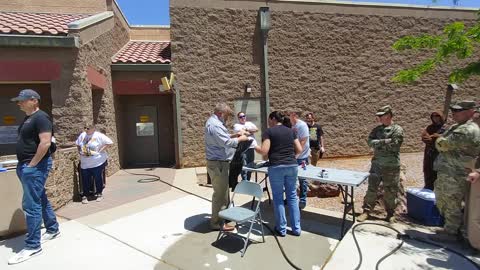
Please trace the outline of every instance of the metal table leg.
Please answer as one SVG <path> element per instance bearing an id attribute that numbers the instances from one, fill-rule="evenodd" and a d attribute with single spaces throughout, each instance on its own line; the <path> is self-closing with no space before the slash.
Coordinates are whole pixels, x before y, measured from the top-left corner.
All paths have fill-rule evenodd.
<path id="1" fill-rule="evenodd" d="M 262 188 L 263 192 L 267 192 L 268 199 L 270 206 L 271 204 L 271 196 L 268 187 L 268 174 L 265 174 L 265 176 L 259 183 L 258 180 L 258 172 L 255 171 L 255 182 L 260 184 L 263 183 L 266 185 Z M 254 202 L 255 198 L 253 198 L 251 208 L 253 211 Z"/>
<path id="2" fill-rule="evenodd" d="M 343 237 L 346 232 L 345 229 L 347 214 L 351 211 L 353 218 L 353 222 L 354 224 L 355 220 L 354 197 L 353 186 L 352 187 L 339 185 L 341 192 L 342 197 L 344 206 L 344 210 L 343 215 L 341 230 L 340 234 L 340 238 L 344 238 Z"/>

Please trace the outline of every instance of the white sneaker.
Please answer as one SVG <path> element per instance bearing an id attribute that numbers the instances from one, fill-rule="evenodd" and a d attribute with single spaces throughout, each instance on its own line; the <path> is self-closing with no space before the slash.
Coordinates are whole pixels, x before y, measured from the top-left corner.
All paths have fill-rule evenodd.
<path id="1" fill-rule="evenodd" d="M 82 199 L 82 204 L 88 204 L 88 200 L 86 196 L 83 196 Z"/>
<path id="2" fill-rule="evenodd" d="M 37 248 L 39 249 L 24 249 L 19 252 L 9 259 L 8 264 L 11 265 L 20 263 L 34 257 L 39 255 L 43 252 L 41 248 Z"/>
<path id="3" fill-rule="evenodd" d="M 42 244 L 46 242 L 57 238 L 60 237 L 60 231 L 55 232 L 57 233 L 52 233 L 46 232 L 43 234 L 42 234 L 41 238 L 41 242 Z"/>
<path id="4" fill-rule="evenodd" d="M 101 194 L 97 194 L 96 198 L 96 202 L 99 202 L 103 200 L 103 195 Z"/>

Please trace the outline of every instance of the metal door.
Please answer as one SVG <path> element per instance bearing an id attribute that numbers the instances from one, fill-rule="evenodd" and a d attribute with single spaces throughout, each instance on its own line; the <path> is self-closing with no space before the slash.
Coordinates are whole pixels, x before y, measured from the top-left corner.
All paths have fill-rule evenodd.
<path id="1" fill-rule="evenodd" d="M 124 154 L 126 163 L 128 167 L 136 167 L 155 166 L 159 164 L 158 130 L 157 107 L 153 106 L 129 105 L 126 112 L 127 119 L 125 143 L 126 152 Z"/>

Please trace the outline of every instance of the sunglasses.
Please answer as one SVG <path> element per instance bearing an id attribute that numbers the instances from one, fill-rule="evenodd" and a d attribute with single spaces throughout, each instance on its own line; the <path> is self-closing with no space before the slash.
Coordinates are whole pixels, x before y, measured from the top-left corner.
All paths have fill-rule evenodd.
<path id="1" fill-rule="evenodd" d="M 237 117 L 239 118 L 246 118 L 246 115 L 241 115 L 239 116 Z"/>
<path id="2" fill-rule="evenodd" d="M 459 112 L 464 111 L 467 109 L 451 109 L 452 112 Z"/>

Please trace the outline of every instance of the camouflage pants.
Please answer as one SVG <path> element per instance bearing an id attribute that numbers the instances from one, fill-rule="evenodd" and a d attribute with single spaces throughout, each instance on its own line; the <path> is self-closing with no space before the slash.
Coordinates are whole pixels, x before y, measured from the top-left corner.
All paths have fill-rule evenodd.
<path id="1" fill-rule="evenodd" d="M 383 183 L 384 193 L 384 197 L 385 205 L 387 213 L 393 213 L 397 205 L 397 195 L 399 187 L 400 175 L 400 167 L 396 168 L 382 168 L 378 166 L 374 166 L 373 163 L 370 171 L 370 175 L 368 179 L 368 189 L 366 194 L 364 198 L 364 203 L 363 208 L 368 211 L 374 209 L 377 198 L 377 193 L 380 183 L 384 182 Z"/>
<path id="2" fill-rule="evenodd" d="M 435 187 L 436 205 L 440 213 L 444 218 L 445 222 L 444 229 L 451 234 L 457 234 L 462 225 L 463 220 L 462 207 L 462 201 L 464 200 L 467 184 L 465 175 L 463 174 L 452 176 L 443 172 L 438 172 L 437 180 L 434 182 Z"/>

